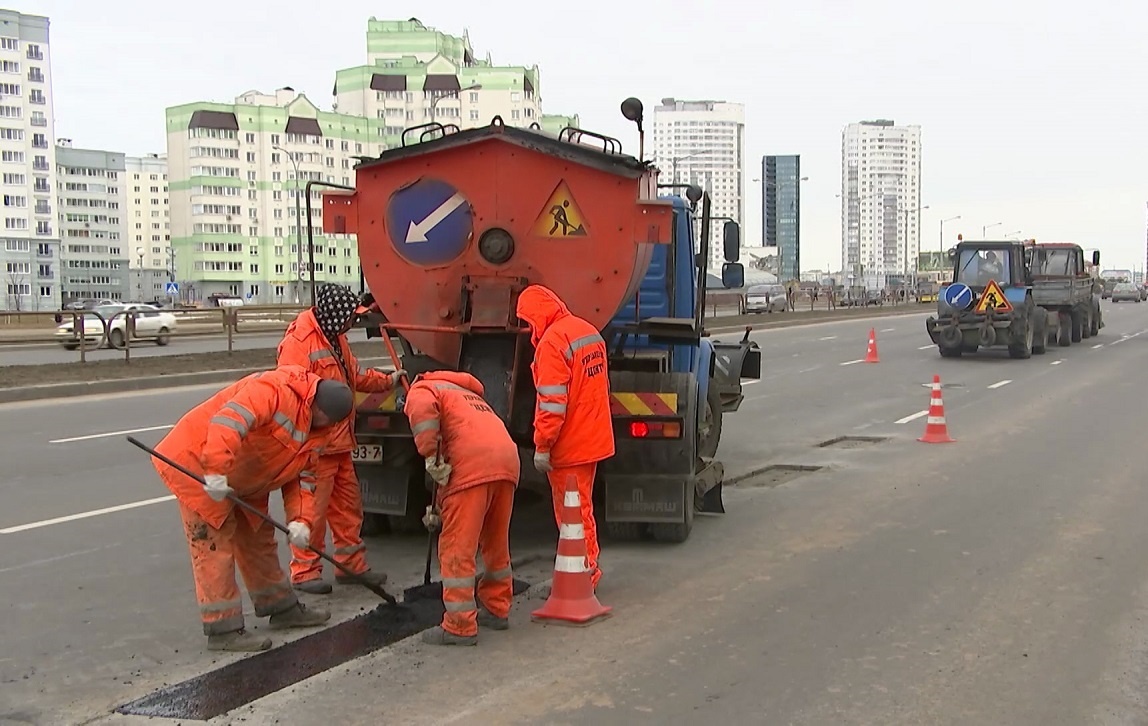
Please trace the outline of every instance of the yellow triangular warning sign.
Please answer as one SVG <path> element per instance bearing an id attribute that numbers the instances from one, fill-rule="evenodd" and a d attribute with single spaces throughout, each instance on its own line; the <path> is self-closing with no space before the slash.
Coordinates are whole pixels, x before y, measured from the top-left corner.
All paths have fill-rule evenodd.
<path id="1" fill-rule="evenodd" d="M 990 280 L 975 308 L 976 314 L 983 314 L 990 311 L 997 312 L 1009 312 L 1013 310 L 1013 305 L 1009 302 L 1002 289 L 995 280 Z"/>
<path id="2" fill-rule="evenodd" d="M 538 236 L 551 238 L 584 237 L 588 234 L 585 218 L 565 181 L 561 181 L 553 191 L 540 213 L 533 227 L 533 233 Z"/>

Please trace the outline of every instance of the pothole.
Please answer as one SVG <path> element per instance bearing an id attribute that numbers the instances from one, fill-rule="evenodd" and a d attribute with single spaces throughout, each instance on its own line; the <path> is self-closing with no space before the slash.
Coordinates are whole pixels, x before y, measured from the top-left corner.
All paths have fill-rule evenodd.
<path id="1" fill-rule="evenodd" d="M 879 443 L 888 440 L 888 437 L 876 436 L 841 436 L 817 444 L 817 447 L 822 448 L 834 447 L 840 449 L 854 449 L 861 448 Z"/>
<path id="2" fill-rule="evenodd" d="M 818 466 L 778 464 L 769 466 L 739 482 L 738 486 L 746 488 L 772 488 L 789 482 L 806 474 L 821 470 L 824 467 Z"/>

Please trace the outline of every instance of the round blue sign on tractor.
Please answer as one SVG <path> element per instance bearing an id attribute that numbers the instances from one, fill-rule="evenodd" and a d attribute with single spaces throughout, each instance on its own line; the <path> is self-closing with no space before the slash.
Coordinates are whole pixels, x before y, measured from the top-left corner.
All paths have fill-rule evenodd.
<path id="1" fill-rule="evenodd" d="M 971 288 L 962 283 L 954 283 L 945 288 L 942 294 L 942 298 L 946 305 L 956 310 L 964 310 L 969 308 L 974 301 L 975 296 Z"/>
<path id="2" fill-rule="evenodd" d="M 429 178 L 420 180 L 395 192 L 389 202 L 386 215 L 387 230 L 393 246 L 400 256 L 415 264 L 430 266 L 446 264 L 458 257 L 465 249 L 472 235 L 472 207 L 462 193 L 444 181 Z"/>

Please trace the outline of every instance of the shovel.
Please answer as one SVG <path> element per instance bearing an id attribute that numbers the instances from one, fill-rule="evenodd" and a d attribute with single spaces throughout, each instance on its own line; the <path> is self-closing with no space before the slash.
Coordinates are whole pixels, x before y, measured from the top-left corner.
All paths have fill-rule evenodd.
<path id="1" fill-rule="evenodd" d="M 322 551 L 308 545 L 307 549 L 333 565 L 348 578 L 368 589 L 386 601 L 389 605 L 400 607 L 395 597 L 386 592 L 383 588 L 362 578 Z M 127 436 L 127 441 L 157 459 L 167 464 L 186 476 L 202 485 L 207 486 L 203 478 L 195 474 L 171 459 L 153 450 L 133 437 Z M 285 534 L 289 533 L 288 528 L 265 513 L 238 498 L 233 494 L 228 494 L 227 499 L 241 509 L 252 514 Z"/>
<path id="2" fill-rule="evenodd" d="M 424 581 L 422 585 L 404 589 L 404 602 L 422 599 L 441 599 L 443 591 L 442 583 L 431 583 L 431 571 L 434 543 L 436 539 L 436 532 L 428 529 L 428 538 Z M 437 499 L 438 483 L 432 478 L 431 504 L 430 508 L 437 513 Z M 436 463 L 442 464 L 442 441 L 439 437 L 436 447 Z"/>

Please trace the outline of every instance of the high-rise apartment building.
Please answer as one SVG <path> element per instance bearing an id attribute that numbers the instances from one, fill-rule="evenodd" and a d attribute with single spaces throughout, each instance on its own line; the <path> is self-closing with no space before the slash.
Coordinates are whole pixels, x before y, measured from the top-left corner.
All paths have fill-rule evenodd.
<path id="1" fill-rule="evenodd" d="M 57 207 L 57 196 L 53 110 L 49 49 L 49 19 L 0 9 L 0 183 L 3 199 L 3 226 L 0 230 L 0 274 L 3 278 L 0 288 L 0 309 L 15 310 L 57 309 L 60 303 L 60 242 L 54 221 Z"/>
<path id="2" fill-rule="evenodd" d="M 660 171 L 659 183 L 697 184 L 710 194 L 712 202 L 711 248 L 709 258 L 709 269 L 719 270 L 723 261 L 721 240 L 725 217 L 744 224 L 744 108 L 742 104 L 719 101 L 688 101 L 666 97 L 653 111 L 653 160 Z"/>
<path id="3" fill-rule="evenodd" d="M 130 286 L 128 247 L 125 231 L 127 208 L 125 188 L 125 157 L 124 153 L 74 148 L 70 139 L 58 139 L 56 157 L 59 212 L 57 218 L 61 241 L 60 264 L 60 285 L 62 302 L 86 299 L 130 300 L 140 297 Z"/>
<path id="4" fill-rule="evenodd" d="M 850 124 L 842 131 L 842 262 L 844 274 L 856 284 L 885 285 L 889 275 L 912 274 L 919 249 L 920 234 L 921 127 L 914 125 L 897 127 L 892 120 L 876 120 Z"/>
<path id="5" fill-rule="evenodd" d="M 213 295 L 244 297 L 253 303 L 274 304 L 309 301 L 305 186 L 309 180 L 353 185 L 355 156 L 378 155 L 381 139 L 374 119 L 321 111 L 304 95 L 285 87 L 271 94 L 252 91 L 237 98 L 233 104 L 191 103 L 166 110 L 171 245 L 175 255 L 175 270 L 182 300 L 201 301 Z M 322 235 L 321 188 L 312 188 L 315 280 L 359 287 L 358 249 L 353 235 Z"/>
<path id="6" fill-rule="evenodd" d="M 148 154 L 141 157 L 129 157 L 125 158 L 127 199 L 126 229 L 134 289 L 139 290 L 142 300 L 165 300 L 175 296 L 167 295 L 168 282 L 175 282 L 174 257 L 170 241 L 170 217 L 166 154 Z"/>
<path id="7" fill-rule="evenodd" d="M 371 118 L 376 140 L 388 148 L 401 145 L 403 130 L 435 122 L 464 129 L 488 125 L 496 115 L 510 126 L 528 127 L 534 124 L 553 133 L 570 124 L 570 117 L 543 117 L 538 66 L 495 66 L 489 57 L 477 58 L 466 32 L 459 38 L 423 25 L 419 20 L 379 20 L 372 17 L 367 24 L 367 65 L 337 71 L 334 92 L 337 112 Z M 412 143 L 419 141 L 419 132 L 411 132 L 406 141 Z"/>
<path id="8" fill-rule="evenodd" d="M 777 250 L 778 255 L 779 279 L 786 281 L 800 279 L 801 266 L 800 251 L 800 186 L 802 181 L 799 155 L 764 156 L 762 162 L 763 245 Z"/>

